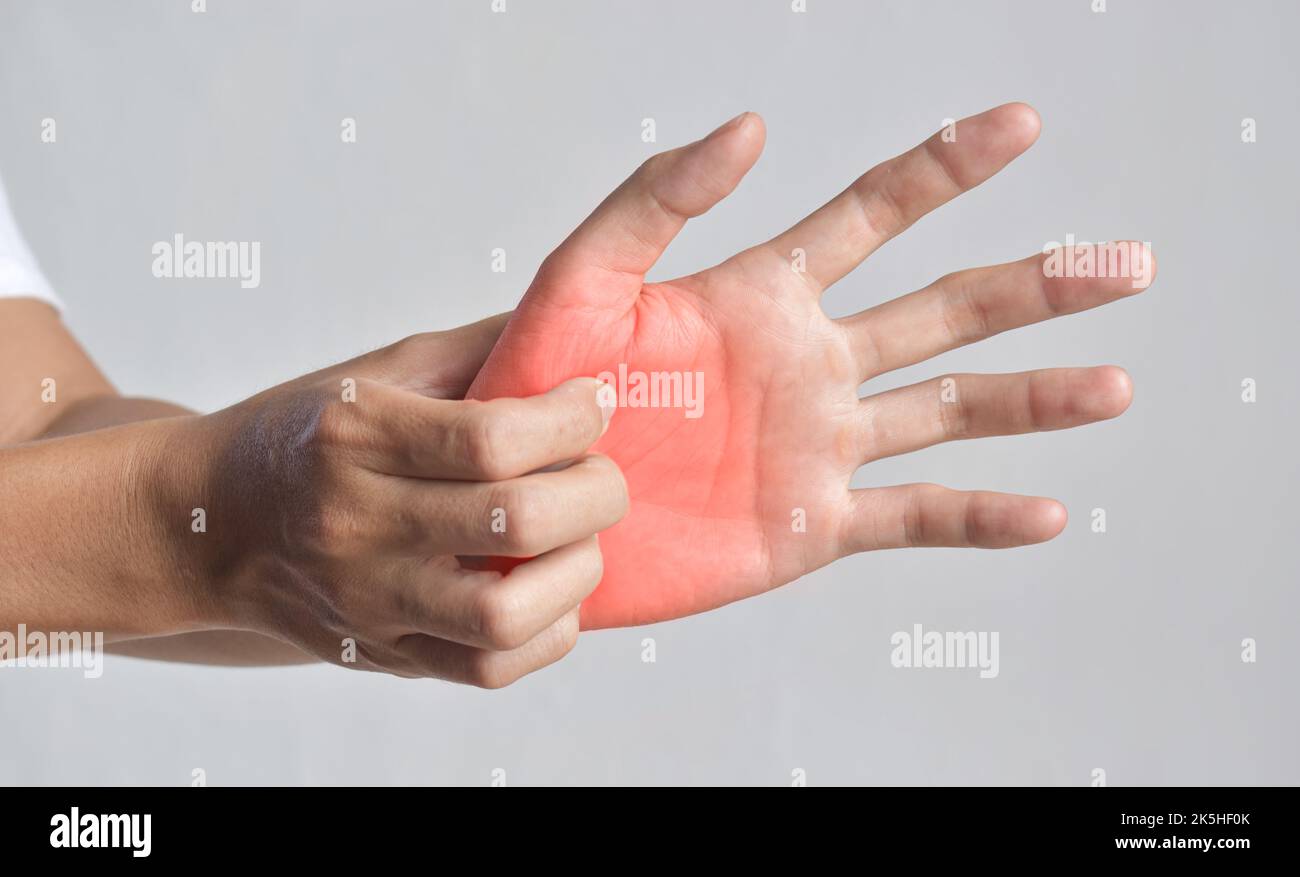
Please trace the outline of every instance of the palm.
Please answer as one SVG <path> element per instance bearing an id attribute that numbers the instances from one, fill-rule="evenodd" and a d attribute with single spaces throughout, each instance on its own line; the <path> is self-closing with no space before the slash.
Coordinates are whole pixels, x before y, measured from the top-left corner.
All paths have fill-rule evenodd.
<path id="1" fill-rule="evenodd" d="M 866 459 L 901 450 L 887 447 L 907 424 L 867 430 L 878 414 L 908 409 L 859 399 L 856 388 L 871 373 L 861 343 L 872 312 L 844 321 L 830 320 L 817 305 L 815 261 L 832 274 L 843 271 L 844 214 L 835 201 L 769 245 L 749 250 L 708 271 L 666 283 L 643 283 L 643 275 L 664 243 L 687 216 L 701 212 L 726 192 L 691 192 L 687 187 L 708 158 L 739 179 L 758 152 L 746 161 L 744 133 L 733 127 L 673 154 L 677 168 L 648 165 L 639 191 L 636 177 L 606 202 L 544 266 L 470 391 L 476 398 L 539 393 L 573 376 L 613 373 L 703 375 L 701 416 L 693 417 L 664 399 L 655 407 L 624 403 L 595 450 L 619 462 L 628 483 L 631 507 L 626 519 L 601 535 L 606 576 L 581 610 L 584 628 L 646 623 L 703 611 L 786 583 L 849 552 L 915 542 L 917 499 L 892 487 L 875 492 L 849 491 L 849 478 Z M 1055 512 L 1044 501 L 999 497 L 1018 506 L 993 510 L 1016 517 L 985 542 L 1006 545 L 1038 540 Z M 807 275 L 789 261 L 792 245 L 803 243 L 811 261 Z M 969 499 L 999 495 L 968 495 L 963 515 L 981 514 Z M 645 189 L 656 182 L 663 189 L 646 199 Z"/>
<path id="2" fill-rule="evenodd" d="M 527 298 L 476 383 L 475 392 L 490 396 L 502 385 L 510 392 L 539 392 L 570 376 L 616 372 L 622 362 L 629 372 L 700 372 L 704 377 L 703 416 L 689 419 L 682 408 L 622 407 L 596 449 L 621 464 L 633 503 L 626 519 L 601 536 L 607 570 L 600 589 L 582 607 L 586 626 L 645 622 L 697 612 L 768 589 L 834 559 L 834 543 L 817 529 L 832 507 L 845 501 L 852 462 L 834 448 L 835 411 L 852 412 L 857 402 L 851 357 L 835 329 L 816 309 L 785 310 L 762 290 L 755 290 L 726 265 L 700 276 L 643 287 L 631 312 L 586 312 L 576 332 L 571 313 L 531 308 Z M 535 385 L 519 384 L 519 376 L 534 376 Z M 800 527 L 795 515 L 805 515 L 809 525 Z"/>

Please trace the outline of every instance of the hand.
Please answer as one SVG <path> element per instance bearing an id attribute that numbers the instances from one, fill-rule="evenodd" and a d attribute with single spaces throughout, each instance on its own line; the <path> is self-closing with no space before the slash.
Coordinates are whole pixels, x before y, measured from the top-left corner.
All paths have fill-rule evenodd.
<path id="1" fill-rule="evenodd" d="M 677 373 L 687 388 L 693 373 L 703 374 L 703 405 L 693 419 L 685 407 L 626 407 L 597 447 L 621 466 L 632 502 L 626 519 L 602 536 L 606 577 L 581 610 L 584 628 L 647 623 L 702 611 L 768 590 L 849 553 L 902 546 L 1010 547 L 1049 540 L 1063 529 L 1067 512 L 1055 500 L 981 492 L 960 492 L 926 484 L 850 490 L 849 479 L 863 463 L 953 439 L 1067 428 L 1119 415 L 1131 401 L 1131 382 L 1120 368 L 1056 369 L 1009 375 L 958 375 L 859 399 L 860 383 L 1002 331 L 1106 303 L 1137 291 L 1133 278 L 1046 277 L 1041 253 L 1021 262 L 955 273 L 917 292 L 843 319 L 830 320 L 817 304 L 820 293 L 929 211 L 989 178 L 1036 140 L 1040 120 L 1029 106 L 1011 103 L 959 122 L 954 143 L 939 135 L 868 172 L 840 195 L 780 236 L 702 272 L 665 283 L 645 283 L 644 276 L 688 218 L 700 215 L 728 194 L 757 159 L 765 137 L 762 121 L 745 113 L 698 143 L 651 157 L 547 259 L 470 391 L 477 398 L 533 393 L 573 375 Z M 806 271 L 797 272 L 797 251 L 803 251 Z"/>
<path id="2" fill-rule="evenodd" d="M 177 491 L 170 505 L 185 512 L 177 555 L 186 559 L 186 574 L 204 584 L 201 595 L 210 625 L 272 634 L 326 661 L 405 676 L 430 676 L 496 688 L 566 655 L 578 636 L 578 605 L 600 581 L 603 563 L 595 534 L 623 517 L 627 500 L 623 478 L 609 458 L 585 453 L 600 435 L 613 409 L 600 407 L 594 378 L 574 379 L 533 398 L 474 402 L 458 401 L 501 327 L 499 319 L 452 332 L 418 336 L 359 359 L 274 388 L 222 412 L 182 421 L 168 448 L 177 481 L 182 470 L 196 470 L 189 492 Z M 535 557 L 506 573 L 462 568 L 461 555 Z M 203 508 L 207 532 L 191 533 L 189 507 Z"/>

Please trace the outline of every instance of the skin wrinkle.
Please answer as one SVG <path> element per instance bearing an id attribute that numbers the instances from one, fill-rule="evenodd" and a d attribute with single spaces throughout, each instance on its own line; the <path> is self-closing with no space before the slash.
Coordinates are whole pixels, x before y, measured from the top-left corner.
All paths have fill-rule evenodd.
<path id="1" fill-rule="evenodd" d="M 952 194 L 956 195 L 976 184 L 977 180 L 965 185 L 959 183 L 944 153 L 939 141 L 932 137 L 924 143 L 925 149 L 924 151 L 930 158 L 946 179 Z"/>
<path id="2" fill-rule="evenodd" d="M 857 185 L 851 189 L 856 199 L 865 230 L 862 239 L 873 239 L 877 241 L 885 241 L 900 233 L 908 227 L 905 215 L 890 191 L 890 183 L 877 186 L 866 185 L 866 195 Z M 872 203 L 882 203 L 890 216 L 888 224 L 877 219 L 876 212 L 872 207 Z"/>
<path id="3" fill-rule="evenodd" d="M 958 276 L 950 276 L 946 284 L 941 280 L 938 286 L 945 294 L 940 298 L 942 321 L 945 332 L 959 343 L 966 343 L 972 340 L 992 334 L 989 325 L 987 315 L 970 293 L 970 289 Z"/>

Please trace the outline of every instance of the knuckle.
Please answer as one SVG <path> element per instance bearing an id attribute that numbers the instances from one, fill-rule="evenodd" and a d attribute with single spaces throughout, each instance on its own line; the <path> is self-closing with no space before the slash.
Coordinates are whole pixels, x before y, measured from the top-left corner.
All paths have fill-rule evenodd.
<path id="1" fill-rule="evenodd" d="M 307 432 L 306 439 L 309 445 L 319 451 L 325 451 L 349 446 L 354 443 L 358 434 L 358 424 L 353 405 L 347 404 L 323 392 L 317 401 L 318 409 L 314 423 L 314 428 Z"/>
<path id="2" fill-rule="evenodd" d="M 604 568 L 603 553 L 596 538 L 592 538 L 579 555 L 582 565 L 578 573 L 582 582 L 592 588 L 599 584 L 603 576 Z"/>
<path id="3" fill-rule="evenodd" d="M 927 520 L 926 509 L 928 502 L 943 490 L 937 484 L 925 483 L 916 485 L 910 492 L 904 507 L 903 522 L 906 543 L 915 546 L 926 546 L 928 537 L 926 524 Z"/>
<path id="4" fill-rule="evenodd" d="M 993 335 L 990 313 L 985 299 L 978 294 L 973 285 L 974 279 L 970 272 L 958 272 L 944 276 L 935 285 L 944 292 L 940 300 L 940 311 L 945 330 L 952 343 L 965 344 Z"/>
<path id="5" fill-rule="evenodd" d="M 396 588 L 393 592 L 390 610 L 395 618 L 402 619 L 418 628 L 422 627 L 435 616 L 435 604 L 429 599 L 427 590 L 420 587 L 405 586 Z"/>
<path id="6" fill-rule="evenodd" d="M 575 611 L 565 617 L 559 629 L 558 657 L 564 657 L 571 653 L 576 647 L 579 638 L 580 630 L 579 613 Z"/>
<path id="7" fill-rule="evenodd" d="M 337 410 L 348 406 L 331 404 L 332 394 L 308 390 L 270 399 L 255 407 L 251 416 L 239 425 L 220 461 L 238 476 L 222 486 L 239 512 L 250 520 L 275 520 L 278 526 L 264 532 L 276 547 L 320 549 L 332 554 L 336 545 L 348 543 L 365 523 L 356 515 L 355 486 L 349 476 L 349 465 L 337 446 L 353 428 L 346 423 L 349 412 Z"/>
<path id="8" fill-rule="evenodd" d="M 621 469 L 608 457 L 598 454 L 591 454 L 581 459 L 578 464 L 585 477 L 582 488 L 584 494 L 609 520 L 607 526 L 611 526 L 626 515 L 630 506 L 630 496 L 626 481 Z"/>
<path id="9" fill-rule="evenodd" d="M 343 548 L 351 541 L 356 531 L 355 518 L 341 503 L 326 501 L 318 507 L 315 524 L 316 535 L 319 541 L 330 548 Z"/>
<path id="10" fill-rule="evenodd" d="M 436 332 L 423 332 L 409 335 L 390 345 L 387 351 L 393 361 L 397 363 L 418 362 L 427 362 L 426 358 L 438 345 L 442 333 Z"/>
<path id="11" fill-rule="evenodd" d="M 960 521 L 961 533 L 964 544 L 973 545 L 987 544 L 997 536 L 1000 530 L 999 523 L 988 504 L 981 501 L 980 494 L 973 494 L 967 498 Z"/>
<path id="12" fill-rule="evenodd" d="M 656 153 L 647 158 L 639 167 L 637 174 L 642 180 L 649 181 L 657 179 L 665 172 L 667 166 L 671 161 L 671 153 L 666 151 Z"/>
<path id="13" fill-rule="evenodd" d="M 340 562 L 364 552 L 368 538 L 368 527 L 354 509 L 354 503 L 350 501 L 338 483 L 329 483 L 322 486 L 313 486 L 314 496 L 306 499 L 300 513 L 291 518 L 292 525 L 286 528 L 290 539 L 310 548 L 319 555 L 334 562 Z"/>
<path id="14" fill-rule="evenodd" d="M 969 430 L 969 413 L 960 389 L 960 382 L 957 375 L 950 374 L 937 379 L 936 384 L 938 391 L 938 418 L 942 434 L 949 439 L 961 439 L 966 437 Z"/>
<path id="15" fill-rule="evenodd" d="M 502 540 L 504 549 L 516 554 L 534 554 L 542 550 L 547 527 L 545 503 L 537 489 L 515 485 L 497 492 L 498 501 L 495 507 L 504 510 L 505 526 Z"/>
<path id="16" fill-rule="evenodd" d="M 514 601 L 507 597 L 504 592 L 498 589 L 483 589 L 476 598 L 474 609 L 475 626 L 479 635 L 489 648 L 498 651 L 510 651 L 527 643 L 527 633 L 519 622 Z"/>
<path id="17" fill-rule="evenodd" d="M 516 681 L 517 677 L 510 673 L 489 653 L 479 652 L 472 655 L 468 660 L 466 679 L 469 684 L 475 687 L 490 690 L 499 690 Z"/>
<path id="18" fill-rule="evenodd" d="M 903 517 L 904 543 L 913 546 L 919 546 L 923 544 L 922 523 L 923 519 L 920 510 L 920 501 L 918 493 L 913 493 L 905 507 Z"/>
<path id="19" fill-rule="evenodd" d="M 593 457 L 603 470 L 608 492 L 612 499 L 613 509 L 619 521 L 627 514 L 630 507 L 630 494 L 626 479 L 620 467 L 610 458 L 603 456 Z"/>
<path id="20" fill-rule="evenodd" d="M 861 178 L 850 190 L 863 227 L 862 235 L 866 238 L 892 238 L 907 227 L 906 215 L 893 190 L 889 178 L 880 179 L 874 168 Z"/>
<path id="21" fill-rule="evenodd" d="M 462 457 L 471 471 L 486 480 L 502 480 L 514 474 L 513 463 L 516 456 L 507 419 L 497 415 L 498 409 L 493 403 L 482 403 L 469 409 L 463 420 L 459 431 Z"/>

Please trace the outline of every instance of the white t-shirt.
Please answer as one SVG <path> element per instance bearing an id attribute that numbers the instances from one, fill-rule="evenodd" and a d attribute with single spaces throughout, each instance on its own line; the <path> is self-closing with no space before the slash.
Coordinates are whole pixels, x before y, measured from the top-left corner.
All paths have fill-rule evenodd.
<path id="1" fill-rule="evenodd" d="M 62 305 L 45 278 L 31 251 L 18 228 L 10 209 L 3 185 L 0 180 L 0 298 L 11 297 L 30 297 L 46 301 L 60 309 Z"/>

